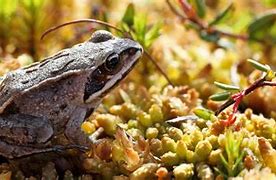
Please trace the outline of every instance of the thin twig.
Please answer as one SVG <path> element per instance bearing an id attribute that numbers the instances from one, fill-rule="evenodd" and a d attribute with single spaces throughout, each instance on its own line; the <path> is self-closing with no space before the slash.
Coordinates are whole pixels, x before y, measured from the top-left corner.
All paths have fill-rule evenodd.
<path id="1" fill-rule="evenodd" d="M 42 34 L 41 39 L 42 40 L 45 36 L 51 32 L 56 30 L 60 28 L 71 24 L 82 23 L 88 23 L 86 22 L 92 23 L 104 25 L 108 27 L 112 28 L 124 34 L 125 33 L 124 31 L 109 23 L 102 21 L 94 19 L 77 19 L 79 20 L 75 20 L 61 24 L 57 26 L 55 26 L 47 30 Z"/>
<path id="2" fill-rule="evenodd" d="M 276 86 L 276 82 L 265 81 L 264 83 L 263 81 L 263 85 L 266 86 Z"/>
<path id="3" fill-rule="evenodd" d="M 146 50 L 144 52 L 146 56 L 155 66 L 162 75 L 163 75 L 170 85 L 174 86 L 173 82 L 171 81 L 167 75 L 159 65 L 149 54 Z"/>
<path id="4" fill-rule="evenodd" d="M 218 115 L 225 109 L 235 103 L 235 101 L 231 98 L 229 99 L 224 103 L 215 111 L 215 115 L 217 116 Z"/>
<path id="5" fill-rule="evenodd" d="M 236 39 L 241 39 L 239 40 L 247 41 L 249 40 L 249 36 L 248 35 L 240 34 L 235 34 L 231 33 L 216 29 L 212 28 L 213 30 L 214 31 L 220 34 L 220 35 Z"/>

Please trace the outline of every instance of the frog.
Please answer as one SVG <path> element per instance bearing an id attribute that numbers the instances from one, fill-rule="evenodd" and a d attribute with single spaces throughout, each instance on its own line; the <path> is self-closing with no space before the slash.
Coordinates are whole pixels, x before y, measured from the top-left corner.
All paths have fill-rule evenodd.
<path id="1" fill-rule="evenodd" d="M 87 41 L 77 44 L 70 48 L 64 49 L 46 58 L 41 61 L 30 65 L 7 73 L 3 78 L 0 85 L 0 155 L 8 159 L 12 159 L 29 156 L 35 154 L 53 151 L 65 146 L 58 144 L 59 137 L 65 138 L 68 146 L 81 144 L 88 139 L 81 130 L 81 125 L 93 112 L 100 104 L 104 96 L 120 83 L 133 68 L 143 53 L 143 48 L 139 43 L 131 39 L 117 37 L 105 30 L 96 30 Z"/>

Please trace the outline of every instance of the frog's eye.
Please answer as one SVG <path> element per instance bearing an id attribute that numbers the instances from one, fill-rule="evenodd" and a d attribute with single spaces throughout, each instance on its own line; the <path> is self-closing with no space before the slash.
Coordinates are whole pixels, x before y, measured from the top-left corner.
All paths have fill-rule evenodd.
<path id="1" fill-rule="evenodd" d="M 116 69 L 118 66 L 120 62 L 120 59 L 118 54 L 112 54 L 112 55 L 108 57 L 105 63 L 105 69 L 110 72 L 116 70 Z"/>

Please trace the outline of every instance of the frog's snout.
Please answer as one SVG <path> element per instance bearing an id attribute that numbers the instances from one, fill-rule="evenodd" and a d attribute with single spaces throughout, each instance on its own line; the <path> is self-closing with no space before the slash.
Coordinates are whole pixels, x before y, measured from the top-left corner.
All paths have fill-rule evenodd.
<path id="1" fill-rule="evenodd" d="M 142 54 L 143 53 L 143 49 L 141 45 L 138 44 L 138 46 L 134 48 L 130 48 L 129 51 L 129 55 L 131 55 L 131 56 L 136 54 L 137 53 Z"/>

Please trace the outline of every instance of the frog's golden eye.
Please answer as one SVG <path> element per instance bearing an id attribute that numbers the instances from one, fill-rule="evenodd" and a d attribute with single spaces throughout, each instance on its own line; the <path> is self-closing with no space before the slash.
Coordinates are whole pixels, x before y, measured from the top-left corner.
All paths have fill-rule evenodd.
<path id="1" fill-rule="evenodd" d="M 112 54 L 112 55 L 108 57 L 105 63 L 105 69 L 110 72 L 116 70 L 120 62 L 120 58 L 118 54 Z"/>

